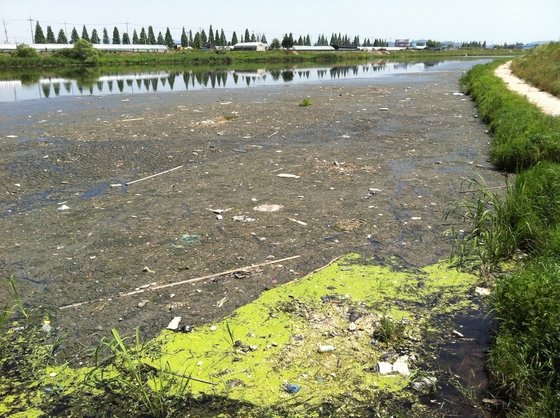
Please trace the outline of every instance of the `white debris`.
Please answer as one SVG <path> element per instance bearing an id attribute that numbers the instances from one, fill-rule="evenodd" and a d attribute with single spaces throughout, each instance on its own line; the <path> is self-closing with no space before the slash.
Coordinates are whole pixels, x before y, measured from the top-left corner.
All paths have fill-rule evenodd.
<path id="1" fill-rule="evenodd" d="M 277 175 L 277 177 L 284 178 L 292 178 L 296 179 L 301 177 L 300 176 L 292 174 L 285 173 L 281 173 Z"/>
<path id="2" fill-rule="evenodd" d="M 300 225 L 305 226 L 309 225 L 307 223 L 300 220 L 299 220 L 292 218 L 287 218 L 291 221 L 299 224 Z"/>
<path id="3" fill-rule="evenodd" d="M 253 210 L 263 212 L 275 212 L 280 210 L 284 207 L 283 205 L 273 204 L 265 204 L 254 207 Z"/>
<path id="4" fill-rule="evenodd" d="M 476 287 L 474 292 L 482 296 L 487 296 L 491 294 L 491 290 L 488 288 L 480 287 Z"/>
<path id="5" fill-rule="evenodd" d="M 376 368 L 377 372 L 382 375 L 388 375 L 392 373 L 393 371 L 393 367 L 391 363 L 387 362 L 378 362 Z"/>
<path id="6" fill-rule="evenodd" d="M 233 215 L 232 220 L 239 222 L 252 222 L 256 220 L 253 218 L 251 218 L 245 215 L 241 215 L 239 216 L 234 216 Z"/>
<path id="7" fill-rule="evenodd" d="M 174 317 L 170 322 L 167 327 L 167 329 L 175 331 L 178 330 L 180 322 L 182 318 L 183 317 L 178 316 L 176 317 Z"/>
<path id="8" fill-rule="evenodd" d="M 62 205 L 57 209 L 61 211 L 69 210 L 71 208 L 65 204 L 64 204 Z"/>

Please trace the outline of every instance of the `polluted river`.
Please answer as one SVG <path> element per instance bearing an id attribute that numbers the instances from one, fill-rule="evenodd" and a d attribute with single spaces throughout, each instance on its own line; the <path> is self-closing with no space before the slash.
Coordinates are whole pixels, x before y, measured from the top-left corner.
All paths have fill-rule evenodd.
<path id="1" fill-rule="evenodd" d="M 348 67 L 272 70 L 108 74 L 88 83 L 48 76 L 30 83 L 4 81 L 0 88 L 0 274 L 5 278 L 12 277 L 26 306 L 40 306 L 50 313 L 53 327 L 65 335 L 60 354 L 70 371 L 88 363 L 88 352 L 114 329 L 127 336 L 138 330 L 143 339 L 156 339 L 165 348 L 159 360 L 204 381 L 192 383 L 193 394 L 217 394 L 242 403 L 289 410 L 296 414 L 402 414 L 406 416 L 485 416 L 481 403 L 487 383 L 483 363 L 492 327 L 483 279 L 449 267 L 450 229 L 467 227 L 457 218 L 444 216 L 451 204 L 469 196 L 465 189 L 471 178 L 482 180 L 491 187 L 504 185 L 504 178 L 488 161 L 489 137 L 471 99 L 459 93 L 459 77 L 472 66 L 487 60 L 405 64 L 377 63 Z M 0 294 L 0 304 L 10 304 L 8 292 Z M 44 377 L 56 382 L 58 372 Z"/>

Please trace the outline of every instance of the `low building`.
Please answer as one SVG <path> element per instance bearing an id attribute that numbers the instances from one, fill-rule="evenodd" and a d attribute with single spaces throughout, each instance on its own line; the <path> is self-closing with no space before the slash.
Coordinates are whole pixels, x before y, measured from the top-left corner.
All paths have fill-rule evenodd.
<path id="1" fill-rule="evenodd" d="M 289 50 L 304 52 L 331 52 L 336 50 L 333 46 L 303 46 L 295 45 Z"/>
<path id="2" fill-rule="evenodd" d="M 411 45 L 410 39 L 396 39 L 394 43 L 394 46 L 398 48 L 409 48 Z"/>
<path id="3" fill-rule="evenodd" d="M 264 51 L 268 48 L 268 44 L 267 44 L 260 42 L 241 42 L 234 45 L 233 48 L 234 51 L 244 50 L 255 51 Z"/>

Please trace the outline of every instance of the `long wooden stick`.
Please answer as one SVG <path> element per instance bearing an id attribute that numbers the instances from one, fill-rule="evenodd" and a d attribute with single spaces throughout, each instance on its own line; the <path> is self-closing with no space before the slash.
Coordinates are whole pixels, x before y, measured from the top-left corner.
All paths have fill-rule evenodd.
<path id="1" fill-rule="evenodd" d="M 155 174 L 139 179 L 129 182 L 125 183 L 126 186 L 149 179 L 164 174 L 169 173 L 173 171 L 177 170 L 183 167 L 183 165 L 180 165 L 180 166 L 161 172 Z"/>
<path id="2" fill-rule="evenodd" d="M 277 260 L 274 260 L 263 263 L 233 269 L 222 272 L 186 280 L 140 289 L 116 295 L 110 297 L 76 303 L 59 307 L 59 310 L 63 310 L 82 306 L 87 304 L 100 302 L 135 295 L 148 291 L 152 291 L 181 285 L 205 280 L 226 275 L 242 270 L 247 270 L 283 262 L 299 258 L 302 256 L 298 255 Z"/>

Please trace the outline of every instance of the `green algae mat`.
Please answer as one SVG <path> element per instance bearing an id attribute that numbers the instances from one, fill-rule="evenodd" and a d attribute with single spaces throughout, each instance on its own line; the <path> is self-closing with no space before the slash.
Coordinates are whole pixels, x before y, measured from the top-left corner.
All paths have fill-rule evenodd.
<path id="1" fill-rule="evenodd" d="M 478 279 L 475 275 L 460 272 L 443 263 L 408 271 L 378 265 L 358 255 L 351 254 L 305 277 L 267 291 L 253 302 L 236 310 L 233 314 L 219 322 L 196 328 L 187 332 L 166 330 L 149 343 L 152 351 L 146 349 L 128 366 L 159 371 L 158 377 L 146 372 L 144 384 L 149 391 L 157 392 L 164 388 L 169 396 L 188 394 L 195 399 L 226 399 L 244 406 L 247 416 L 253 411 L 270 411 L 270 416 L 288 410 L 292 416 L 320 415 L 326 406 L 350 413 L 375 402 L 382 395 L 390 394 L 401 399 L 413 399 L 416 395 L 409 384 L 422 373 L 420 367 L 427 336 L 439 332 L 434 326 L 436 318 L 448 316 L 472 306 L 471 295 Z M 71 395 L 79 381 L 87 374 L 98 382 L 114 379 L 123 370 L 111 364 L 93 369 L 74 369 L 67 367 L 45 367 L 40 388 L 58 387 L 64 393 Z M 15 397 L 10 397 L 0 403 L 0 415 L 22 410 Z M 37 390 L 27 408 L 32 408 L 41 392 Z M 128 349 L 123 344 L 121 354 Z"/>

